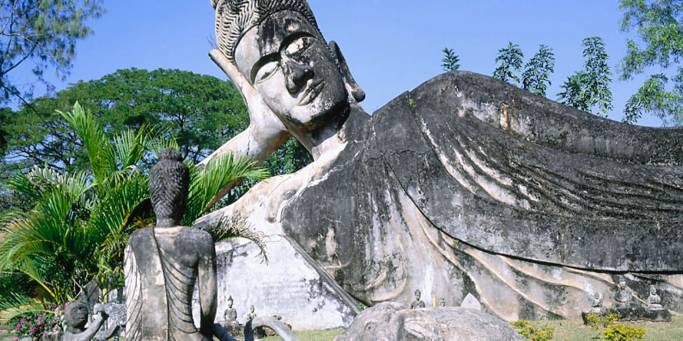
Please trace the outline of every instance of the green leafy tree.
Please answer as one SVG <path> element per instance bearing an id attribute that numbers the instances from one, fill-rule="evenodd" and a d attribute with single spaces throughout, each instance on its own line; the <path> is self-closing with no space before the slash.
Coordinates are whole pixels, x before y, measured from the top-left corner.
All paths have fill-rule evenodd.
<path id="1" fill-rule="evenodd" d="M 545 45 L 540 45 L 538 52 L 533 56 L 525 66 L 522 76 L 522 82 L 523 88 L 532 92 L 538 95 L 545 96 L 548 88 L 551 84 L 550 76 L 553 74 L 555 66 L 555 56 L 553 50 L 549 47 Z"/>
<path id="2" fill-rule="evenodd" d="M 520 82 L 519 74 L 523 66 L 523 60 L 524 56 L 520 46 L 509 41 L 509 45 L 499 50 L 495 62 L 499 64 L 494 71 L 493 76 L 495 78 L 511 84 L 518 83 Z"/>
<path id="3" fill-rule="evenodd" d="M 242 99 L 232 84 L 213 77 L 183 71 L 162 69 L 151 71 L 136 69 L 121 70 L 97 80 L 77 83 L 51 97 L 38 98 L 29 105 L 22 107 L 3 128 L 8 131 L 7 137 L 6 174 L 18 169 L 27 170 L 33 166 L 47 164 L 58 171 L 71 171 L 83 168 L 84 152 L 83 147 L 74 132 L 62 117 L 54 114 L 55 110 L 67 111 L 76 100 L 97 117 L 107 135 L 111 135 L 129 128 L 134 129 L 146 125 L 161 126 L 169 136 L 174 136 L 184 157 L 192 162 L 197 163 L 248 126 L 248 115 Z M 295 170 L 311 161 L 304 147 L 292 140 L 284 147 L 289 151 L 276 153 L 267 163 L 271 168 L 272 174 L 283 174 L 275 169 Z M 278 165 L 297 165 L 294 167 L 282 167 Z"/>
<path id="4" fill-rule="evenodd" d="M 101 15 L 103 11 L 100 0 L 0 0 L 0 52 L 0 103 L 7 102 L 13 97 L 17 97 L 25 102 L 26 95 L 30 93 L 30 89 L 20 89 L 18 85 L 13 82 L 10 76 L 12 71 L 16 70 L 19 66 L 25 67 L 29 65 L 34 75 L 40 80 L 49 85 L 44 81 L 43 74 L 48 68 L 53 68 L 62 79 L 67 76 L 72 66 L 72 62 L 75 55 L 77 41 L 86 37 L 92 33 L 88 25 L 88 21 Z"/>
<path id="5" fill-rule="evenodd" d="M 612 93 L 610 89 L 611 77 L 611 72 L 608 62 L 608 57 L 603 40 L 599 37 L 588 37 L 583 40 L 584 49 L 583 54 L 585 60 L 584 69 L 577 72 L 568 78 L 562 86 L 562 92 L 557 95 L 562 103 L 584 111 L 591 111 L 595 109 L 604 116 L 612 109 Z"/>
<path id="6" fill-rule="evenodd" d="M 60 114 L 74 131 L 85 151 L 87 169 L 78 172 L 62 173 L 47 167 L 34 167 L 29 173 L 19 173 L 10 183 L 12 189 L 32 198 L 34 204 L 29 211 L 16 210 L 5 215 L 0 233 L 0 273 L 23 277 L 41 289 L 43 301 L 60 304 L 74 298 L 84 284 L 96 279 L 104 289 L 121 286 L 123 253 L 129 234 L 137 228 L 144 227 L 154 222 L 148 191 L 148 176 L 143 161 L 146 154 L 155 153 L 163 148 L 175 146 L 175 142 L 165 137 L 156 136 L 155 130 L 145 127 L 123 131 L 110 138 L 94 116 L 86 112 L 77 103 L 72 111 Z M 183 222 L 190 224 L 197 218 L 213 209 L 219 197 L 219 190 L 242 177 L 261 179 L 268 174 L 265 170 L 257 167 L 253 161 L 228 155 L 201 166 L 190 165 L 191 180 L 187 212 Z M 29 297 L 21 296 L 21 292 L 12 291 L 0 294 L 0 308 L 32 301 Z M 219 235 L 224 236 L 239 234 L 229 229 Z"/>
<path id="7" fill-rule="evenodd" d="M 444 71 L 449 72 L 458 70 L 460 67 L 460 59 L 453 49 L 448 48 L 444 48 L 442 51 L 443 54 L 442 63 L 441 65 Z"/>
<path id="8" fill-rule="evenodd" d="M 622 30 L 627 31 L 636 30 L 638 39 L 630 39 L 627 43 L 627 54 L 622 61 L 620 69 L 620 79 L 625 80 L 630 80 L 636 75 L 644 73 L 649 69 L 655 69 L 638 91 L 628 102 L 625 109 L 625 121 L 633 123 L 646 114 L 653 114 L 661 119 L 666 124 L 683 124 L 683 66 L 680 61 L 683 56 L 683 0 L 620 0 L 620 7 L 624 14 L 622 24 Z"/>

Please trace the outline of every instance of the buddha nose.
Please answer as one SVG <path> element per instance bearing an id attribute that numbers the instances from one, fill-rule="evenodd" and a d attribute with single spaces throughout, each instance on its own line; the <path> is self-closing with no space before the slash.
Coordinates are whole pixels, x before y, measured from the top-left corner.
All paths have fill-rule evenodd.
<path id="1" fill-rule="evenodd" d="M 290 61 L 287 65 L 287 76 L 286 78 L 287 88 L 290 94 L 295 94 L 301 91 L 301 89 L 305 86 L 309 79 L 313 78 L 314 72 L 310 65 L 299 63 L 294 61 Z"/>

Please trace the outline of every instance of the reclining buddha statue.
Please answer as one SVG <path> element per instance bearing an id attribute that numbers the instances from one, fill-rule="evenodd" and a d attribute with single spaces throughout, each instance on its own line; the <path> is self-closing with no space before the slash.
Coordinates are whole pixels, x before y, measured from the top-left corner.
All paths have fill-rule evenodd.
<path id="1" fill-rule="evenodd" d="M 410 302 L 418 288 L 428 306 L 445 297 L 450 302 L 459 302 L 469 293 L 477 298 L 485 310 L 507 320 L 574 317 L 589 309 L 593 294 L 614 292 L 622 275 L 634 291 L 646 295 L 651 284 L 656 286 L 666 308 L 683 313 L 683 128 L 650 128 L 618 123 L 570 108 L 483 75 L 466 72 L 447 72 L 396 98 L 370 116 L 359 105 L 365 94 L 354 80 L 337 43 L 325 41 L 306 0 L 215 0 L 217 48 L 209 54 L 243 94 L 250 113 L 250 127 L 217 150 L 209 159 L 230 152 L 263 160 L 292 135 L 310 151 L 315 162 L 293 174 L 271 178 L 254 187 L 236 203 L 205 218 L 199 225 L 235 214 L 243 215 L 251 225 L 265 233 L 285 235 L 356 299 L 370 305 L 387 301 Z"/>

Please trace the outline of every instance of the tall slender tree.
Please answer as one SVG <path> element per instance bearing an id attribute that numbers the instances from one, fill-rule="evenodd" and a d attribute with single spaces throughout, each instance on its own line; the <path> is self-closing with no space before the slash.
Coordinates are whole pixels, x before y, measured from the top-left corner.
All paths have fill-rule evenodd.
<path id="1" fill-rule="evenodd" d="M 26 103 L 26 97 L 30 95 L 30 88 L 21 88 L 10 78 L 10 73 L 25 64 L 30 64 L 31 69 L 37 79 L 50 87 L 43 77 L 43 73 L 50 67 L 55 70 L 57 75 L 63 79 L 70 71 L 75 54 L 77 41 L 86 37 L 92 33 L 88 21 L 99 16 L 103 13 L 102 0 L 0 0 L 0 104 L 7 102 L 16 97 Z"/>
<path id="2" fill-rule="evenodd" d="M 499 50 L 496 59 L 498 65 L 493 74 L 494 78 L 513 84 L 519 84 L 520 80 L 519 75 L 523 66 L 523 61 L 524 55 L 519 45 L 509 42 L 507 46 Z"/>
<path id="3" fill-rule="evenodd" d="M 610 89 L 611 80 L 611 70 L 608 64 L 608 55 L 606 51 L 604 42 L 601 37 L 588 37 L 583 40 L 584 47 L 583 54 L 585 61 L 583 70 L 577 72 L 568 78 L 562 86 L 562 91 L 557 95 L 562 103 L 584 111 L 593 111 L 604 116 L 612 109 L 612 93 Z"/>
<path id="4" fill-rule="evenodd" d="M 552 84 L 550 78 L 554 71 L 555 63 L 555 56 L 553 50 L 549 47 L 545 45 L 540 45 L 538 52 L 533 56 L 525 66 L 522 76 L 522 82 L 523 88 L 541 96 L 546 96 L 547 88 Z"/>
<path id="5" fill-rule="evenodd" d="M 651 73 L 649 77 L 640 88 L 629 100 L 625 108 L 625 121 L 634 122 L 647 114 L 653 114 L 661 119 L 666 124 L 683 124 L 683 65 L 680 61 L 683 57 L 683 0 L 620 0 L 620 7 L 624 14 L 622 22 L 622 30 L 627 32 L 633 30 L 637 32 L 637 39 L 630 39 L 627 44 L 627 54 L 621 62 L 619 75 L 621 80 L 631 80 L 635 75 L 646 73 L 649 69 Z"/>
<path id="6" fill-rule="evenodd" d="M 442 51 L 443 54 L 442 63 L 441 65 L 444 71 L 448 72 L 458 70 L 460 67 L 460 59 L 453 49 L 448 48 L 444 48 Z"/>

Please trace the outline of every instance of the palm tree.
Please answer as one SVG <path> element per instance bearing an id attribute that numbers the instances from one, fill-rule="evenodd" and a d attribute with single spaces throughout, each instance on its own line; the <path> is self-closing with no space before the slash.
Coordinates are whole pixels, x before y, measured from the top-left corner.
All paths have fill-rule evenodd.
<path id="1" fill-rule="evenodd" d="M 10 188 L 28 198 L 35 204 L 29 212 L 12 212 L 0 218 L 0 273 L 20 274 L 41 289 L 39 297 L 28 298 L 12 293 L 0 294 L 0 309 L 37 302 L 62 304 L 75 298 L 85 283 L 95 279 L 103 290 L 122 286 L 123 276 L 122 265 L 124 249 L 131 231 L 154 223 L 147 186 L 148 176 L 145 165 L 163 148 L 178 148 L 173 139 L 159 137 L 165 135 L 158 129 L 143 127 L 136 131 L 128 130 L 109 138 L 94 116 L 85 112 L 77 102 L 70 113 L 58 112 L 69 124 L 81 141 L 86 152 L 89 169 L 71 174 L 60 174 L 47 166 L 34 168 L 26 174 L 20 174 L 10 181 Z M 183 221 L 189 225 L 196 219 L 214 209 L 221 195 L 220 190 L 242 178 L 262 179 L 269 175 L 251 159 L 228 156 L 216 159 L 203 166 L 190 165 L 191 179 L 187 213 Z M 250 236 L 243 226 L 230 226 L 220 236 L 227 237 L 243 234 Z"/>

